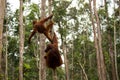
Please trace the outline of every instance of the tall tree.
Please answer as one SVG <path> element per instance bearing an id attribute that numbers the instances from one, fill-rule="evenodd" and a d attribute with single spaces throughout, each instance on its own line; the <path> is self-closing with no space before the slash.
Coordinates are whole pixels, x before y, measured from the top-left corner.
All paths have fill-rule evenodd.
<path id="1" fill-rule="evenodd" d="M 67 53 L 67 49 L 66 45 L 67 47 L 66 42 L 66 35 L 64 35 L 61 33 L 60 32 L 61 35 L 62 47 L 64 58 L 65 70 L 65 79 L 68 80 L 69 80 L 69 74 L 68 63 Z M 60 22 L 58 22 L 58 25 L 62 30 L 63 28 L 61 25 Z M 66 27 L 64 28 L 65 29 L 66 29 Z M 64 41 L 64 39 L 65 39 L 65 40 Z"/>
<path id="2" fill-rule="evenodd" d="M 115 13 L 114 16 L 114 26 L 113 24 L 114 28 L 114 55 L 113 55 L 110 57 L 114 56 L 112 60 L 114 64 L 112 65 L 114 70 L 114 75 L 113 73 L 114 77 L 113 78 L 117 80 L 119 80 L 118 72 L 117 63 L 118 65 L 117 61 L 117 57 L 116 44 L 116 27 L 115 23 L 116 25 L 115 20 Z M 120 0 L 118 2 L 119 6 L 118 11 L 119 9 L 119 17 L 120 15 Z M 114 12 L 115 10 L 115 0 L 114 1 Z M 119 24 L 120 24 L 120 23 L 119 22 Z"/>
<path id="3" fill-rule="evenodd" d="M 96 28 L 94 22 L 95 24 L 94 19 L 94 15 L 92 13 L 91 0 L 89 0 L 90 10 L 91 13 L 90 16 L 92 23 L 94 36 L 94 43 L 96 50 L 96 55 L 97 63 L 98 75 L 99 80 L 102 80 L 101 76 L 102 77 L 100 73 L 101 71 L 100 70 L 100 66 L 99 53 L 98 47 L 97 42 L 98 44 L 96 32 Z"/>
<path id="4" fill-rule="evenodd" d="M 101 33 L 100 29 L 101 31 L 100 27 L 100 23 L 97 11 L 96 6 L 96 0 L 93 0 L 93 4 L 94 16 L 92 13 L 91 4 L 91 0 L 90 0 L 90 4 L 91 18 L 93 27 L 94 35 L 95 44 L 96 52 L 97 65 L 98 71 L 98 76 L 99 80 L 106 80 L 106 68 L 104 60 L 104 56 L 102 50 L 102 42 Z M 96 23 L 96 27 L 95 29 L 95 25 Z M 95 21 L 94 19 L 95 16 Z"/>
<path id="5" fill-rule="evenodd" d="M 8 80 L 8 26 L 6 26 L 6 31 L 5 44 L 6 42 L 5 47 L 5 80 Z"/>
<path id="6" fill-rule="evenodd" d="M 3 38 L 3 26 L 5 13 L 5 0 L 0 0 L 0 79 L 2 80 L 3 78 L 2 65 L 2 52 L 3 42 L 2 44 Z"/>
<path id="7" fill-rule="evenodd" d="M 52 13 L 52 6 L 53 0 L 48 0 L 48 10 L 50 16 Z M 50 35 L 51 33 L 52 36 L 53 38 L 54 33 L 54 29 L 52 27 Z"/>
<path id="8" fill-rule="evenodd" d="M 111 31 L 110 32 L 110 27 L 109 23 L 110 25 L 109 20 L 108 8 L 106 0 L 104 0 L 105 4 L 104 2 L 105 6 L 106 14 L 107 21 L 108 35 L 108 39 L 109 43 L 108 41 L 109 45 L 109 53 L 111 62 L 112 70 L 112 80 L 116 80 L 117 79 L 116 75 L 115 66 L 115 58 L 113 48 L 113 44 L 112 39 L 110 35 Z"/>
<path id="9" fill-rule="evenodd" d="M 50 16 L 52 13 L 52 0 L 48 0 L 48 10 Z M 53 71 L 53 80 L 57 80 L 57 76 L 56 71 L 57 70 Z M 54 35 L 54 31 L 52 27 L 50 35 L 51 33 L 52 37 L 52 39 Z M 51 20 L 50 18 L 49 23 Z"/>
<path id="10" fill-rule="evenodd" d="M 24 46 L 24 34 L 23 21 L 23 0 L 20 0 L 20 10 L 19 14 L 20 12 L 19 19 L 19 26 L 20 24 L 19 29 L 19 39 L 20 37 L 19 46 L 19 80 L 23 80 L 23 60 Z"/>
<path id="11" fill-rule="evenodd" d="M 48 8 L 50 8 L 48 10 L 49 14 L 52 14 L 52 0 L 48 0 L 49 4 Z"/>
<path id="12" fill-rule="evenodd" d="M 7 19 L 5 25 L 6 30 L 5 31 L 5 80 L 8 80 L 8 24 L 7 26 L 8 22 L 9 19 L 8 19 Z M 6 7 L 5 11 L 6 13 L 7 11 L 7 4 Z M 8 18 L 8 17 L 5 12 L 5 17 L 6 16 Z M 5 1 L 5 3 L 6 3 L 6 2 Z"/>
<path id="13" fill-rule="evenodd" d="M 65 67 L 65 71 L 66 75 L 65 76 L 66 80 L 69 80 L 69 74 L 68 61 L 67 54 L 66 41 L 66 37 L 65 39 L 65 43 L 62 39 L 62 47 L 64 55 L 64 59 Z"/>
<path id="14" fill-rule="evenodd" d="M 39 68 L 39 80 L 46 80 L 46 68 L 44 56 L 45 56 L 44 49 L 45 51 L 45 39 L 46 39 L 44 35 L 42 33 L 40 36 L 40 55 Z M 45 2 L 46 4 L 46 0 L 41 0 L 41 10 L 40 8 L 41 12 L 41 18 L 44 18 L 45 16 L 45 12 L 46 6 Z"/>
<path id="15" fill-rule="evenodd" d="M 102 80 L 106 80 L 106 66 L 105 65 L 103 52 L 102 47 L 102 43 L 101 32 L 100 23 L 97 11 L 96 6 L 96 0 L 93 0 L 93 7 L 96 20 L 97 27 L 98 37 L 98 42 L 99 52 L 100 56 L 99 54 L 100 60 L 101 72 Z"/>

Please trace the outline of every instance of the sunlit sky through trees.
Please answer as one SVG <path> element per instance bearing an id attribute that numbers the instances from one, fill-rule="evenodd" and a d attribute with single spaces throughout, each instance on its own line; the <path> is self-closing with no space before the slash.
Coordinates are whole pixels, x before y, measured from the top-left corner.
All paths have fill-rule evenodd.
<path id="1" fill-rule="evenodd" d="M 19 0 L 13 0 L 15 1 L 11 0 L 8 0 L 8 1 L 10 4 L 10 6 L 13 12 L 17 9 L 19 8 Z M 110 3 L 108 10 L 109 8 L 109 13 L 112 14 L 114 5 L 114 1 L 113 3 L 114 0 L 109 0 L 111 4 Z M 96 0 L 97 5 L 97 9 L 98 8 L 104 5 L 104 0 Z M 73 0 L 71 4 L 71 6 L 77 7 L 76 2 L 79 0 Z M 31 0 L 31 3 L 34 3 L 39 4 L 40 0 Z M 72 1 L 70 0 L 65 0 L 68 1 Z M 88 0 L 85 1 L 88 2 Z"/>

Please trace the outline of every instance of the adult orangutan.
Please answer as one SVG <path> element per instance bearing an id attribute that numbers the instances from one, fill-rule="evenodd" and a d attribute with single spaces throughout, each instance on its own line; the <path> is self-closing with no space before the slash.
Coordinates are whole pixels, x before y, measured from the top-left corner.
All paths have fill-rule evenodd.
<path id="1" fill-rule="evenodd" d="M 54 32 L 53 43 L 47 45 L 46 50 L 45 48 L 46 56 L 43 58 L 45 58 L 47 67 L 52 68 L 54 70 L 57 68 L 55 67 L 59 67 L 63 62 L 62 63 L 62 59 L 59 52 L 58 47 L 58 43 L 57 38 L 55 33 Z"/>
<path id="2" fill-rule="evenodd" d="M 42 33 L 48 38 L 51 43 L 52 43 L 52 36 L 49 35 L 51 34 L 49 34 L 51 29 L 53 26 L 54 22 L 52 21 L 51 20 L 47 26 L 45 26 L 45 22 L 52 18 L 54 16 L 52 15 L 51 15 L 46 18 L 42 19 L 38 21 L 33 21 L 33 30 L 29 38 L 29 41 L 28 41 L 30 44 L 31 39 L 35 34 L 37 32 Z"/>

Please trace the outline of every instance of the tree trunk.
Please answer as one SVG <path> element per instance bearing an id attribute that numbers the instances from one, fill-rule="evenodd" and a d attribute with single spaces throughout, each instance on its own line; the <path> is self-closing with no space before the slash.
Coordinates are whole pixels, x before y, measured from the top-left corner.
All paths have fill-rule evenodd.
<path id="1" fill-rule="evenodd" d="M 48 0 L 49 4 L 48 9 L 49 15 L 52 14 L 52 0 Z"/>
<path id="2" fill-rule="evenodd" d="M 115 18 L 115 14 L 114 17 L 114 56 L 113 54 L 114 58 L 114 61 L 113 59 L 114 63 L 115 66 L 112 67 L 115 67 L 115 72 L 114 70 L 115 73 L 113 74 L 117 74 L 114 76 L 116 76 L 116 80 L 119 80 L 118 72 L 117 63 L 117 58 L 116 45 L 116 31 Z M 115 10 L 115 0 L 114 1 L 114 12 Z M 119 1 L 119 11 L 120 9 L 120 0 Z M 120 10 L 119 12 L 119 18 L 120 16 Z"/>
<path id="3" fill-rule="evenodd" d="M 98 70 L 98 76 L 99 80 L 106 80 L 106 68 L 104 60 L 104 58 L 102 50 L 102 42 L 101 44 L 102 40 L 101 37 L 100 24 L 98 14 L 96 8 L 96 0 L 93 0 L 93 8 L 95 16 L 96 22 L 95 22 L 94 21 L 94 15 L 92 14 L 91 1 L 91 0 L 90 1 L 90 6 L 91 16 L 92 26 L 93 24 L 94 37 L 96 52 L 97 66 Z M 97 25 L 96 29 L 95 27 L 95 23 L 98 24 Z M 98 34 L 96 32 L 97 30 Z M 99 36 L 96 36 L 97 35 Z"/>
<path id="4" fill-rule="evenodd" d="M 42 34 L 40 34 L 40 55 L 39 68 L 39 80 L 46 80 L 46 66 L 44 57 L 45 55 L 45 51 L 44 53 L 45 47 L 45 39 L 46 39 L 44 35 Z M 46 6 L 45 2 L 46 4 L 46 0 L 41 0 L 41 18 L 44 18 L 45 16 L 45 12 Z"/>
<path id="5" fill-rule="evenodd" d="M 114 56 L 113 54 L 114 58 L 113 57 L 114 61 L 113 59 L 114 63 L 112 61 L 113 65 L 111 65 L 115 68 L 114 71 L 115 73 L 112 74 L 117 77 L 116 78 L 115 80 L 119 80 L 118 72 L 117 63 L 117 58 L 116 45 L 116 31 L 115 20 L 114 23 Z M 112 57 L 112 56 L 111 55 L 111 57 Z"/>
<path id="6" fill-rule="evenodd" d="M 57 80 L 57 75 L 56 70 L 53 70 L 53 80 Z"/>
<path id="7" fill-rule="evenodd" d="M 73 79 L 74 75 L 74 55 L 73 57 L 74 53 L 74 41 L 72 39 L 72 69 L 71 76 L 71 80 L 75 80 Z M 74 39 L 73 36 L 72 34 L 72 38 Z"/>
<path id="8" fill-rule="evenodd" d="M 39 69 L 39 60 L 38 59 L 40 55 L 39 46 L 41 46 L 37 44 L 36 46 L 38 47 L 33 46 L 34 54 L 36 62 L 37 69 Z M 37 36 L 37 39 L 35 39 L 35 43 L 38 43 L 39 41 L 39 35 L 35 35 Z"/>
<path id="9" fill-rule="evenodd" d="M 6 41 L 5 48 L 6 48 L 5 53 L 6 51 L 5 58 L 5 80 L 8 80 L 8 56 L 7 58 L 8 54 L 7 56 L 8 52 L 8 32 L 7 34 L 8 28 L 7 27 L 9 26 L 6 26 L 6 37 L 5 41 L 6 39 L 5 43 Z"/>
<path id="10" fill-rule="evenodd" d="M 68 61 L 66 52 L 66 48 L 64 44 L 63 43 L 63 47 L 64 59 L 65 67 L 66 77 L 65 75 L 66 79 L 67 80 L 69 80 L 69 76 L 68 67 Z"/>
<path id="11" fill-rule="evenodd" d="M 48 8 L 49 15 L 53 14 L 52 13 L 52 0 L 48 0 L 48 5 L 49 3 Z M 57 72 L 56 71 L 58 70 L 53 70 L 53 80 L 57 80 Z M 54 29 L 52 27 L 50 35 L 52 36 L 53 39 L 54 33 Z M 49 21 L 50 23 L 50 20 Z"/>
<path id="12" fill-rule="evenodd" d="M 84 68 L 80 62 L 79 63 L 80 67 L 81 67 L 84 79 L 84 80 L 88 80 L 88 78 Z"/>
<path id="13" fill-rule="evenodd" d="M 104 60 L 104 57 L 102 49 L 102 42 L 101 33 L 100 29 L 101 31 L 100 27 L 100 23 L 98 15 L 96 8 L 96 0 L 93 0 L 93 7 L 96 20 L 97 27 L 98 37 L 98 43 L 99 51 L 100 57 L 99 55 L 100 59 L 101 71 L 102 80 L 106 80 L 106 68 Z"/>
<path id="14" fill-rule="evenodd" d="M 3 38 L 3 25 L 5 13 L 5 0 L 0 0 L 0 80 L 4 79 L 3 78 L 3 74 L 4 76 L 2 69 L 2 52 L 3 42 L 2 44 Z"/>
<path id="15" fill-rule="evenodd" d="M 64 58 L 65 70 L 66 75 L 65 76 L 66 80 L 69 80 L 69 75 L 68 62 L 66 49 L 66 45 L 63 43 L 66 43 L 62 40 L 63 41 L 62 44 L 63 42 L 62 46 L 63 45 L 62 49 L 63 49 Z M 66 40 L 65 39 L 65 41 L 66 41 Z"/>
<path id="16" fill-rule="evenodd" d="M 19 27 L 19 39 L 20 37 L 19 46 L 19 56 L 20 54 L 19 59 L 19 80 L 23 80 L 23 60 L 24 46 L 24 34 L 23 21 L 23 9 L 22 11 L 23 7 L 23 0 L 20 0 L 20 9 L 19 22 L 20 26 Z"/>
<path id="17" fill-rule="evenodd" d="M 12 60 L 11 58 L 11 62 L 10 60 L 11 64 L 11 66 L 10 66 L 12 71 L 11 72 L 11 79 L 14 80 L 15 80 L 15 64 L 13 60 L 15 59 Z"/>
<path id="18" fill-rule="evenodd" d="M 61 34 L 62 47 L 64 58 L 65 70 L 65 79 L 68 80 L 69 80 L 69 76 L 68 63 L 67 55 L 66 48 L 66 43 L 65 45 L 66 41 L 65 43 L 66 39 L 66 37 L 64 42 L 63 37 L 63 35 Z M 61 24 L 59 23 L 61 22 L 58 22 L 58 26 L 61 28 L 62 28 Z"/>
<path id="19" fill-rule="evenodd" d="M 112 70 L 112 80 L 116 80 L 117 79 L 116 77 L 115 64 L 114 58 L 115 60 L 115 58 L 113 50 L 113 42 L 111 41 L 112 39 L 110 35 L 110 30 L 108 30 L 108 34 L 109 48 L 109 53 L 111 62 Z M 104 0 L 105 4 L 106 15 L 107 19 L 107 27 L 109 28 L 110 27 L 109 22 L 109 21 L 108 17 L 109 19 L 108 14 L 108 8 L 106 0 Z"/>
<path id="20" fill-rule="evenodd" d="M 99 56 L 101 55 L 99 55 L 98 44 L 97 46 L 98 43 L 96 33 L 95 23 L 94 25 L 95 21 L 94 23 L 94 15 L 92 14 L 93 12 L 92 11 L 91 4 L 91 0 L 89 0 L 90 9 L 91 13 L 90 16 L 91 14 L 91 19 L 93 27 L 94 38 L 94 42 L 96 50 L 96 56 L 97 64 L 98 76 L 99 80 L 102 80 L 102 77 L 100 69 L 100 60 Z"/>
<path id="21" fill-rule="evenodd" d="M 48 5 L 49 3 L 48 10 L 50 16 L 52 13 L 52 1 L 54 0 L 48 0 Z M 50 33 L 53 39 L 54 33 L 54 28 L 52 28 L 51 31 L 51 33 Z M 50 20 L 49 21 L 50 23 Z M 53 21 L 53 20 L 52 19 L 52 21 Z"/>

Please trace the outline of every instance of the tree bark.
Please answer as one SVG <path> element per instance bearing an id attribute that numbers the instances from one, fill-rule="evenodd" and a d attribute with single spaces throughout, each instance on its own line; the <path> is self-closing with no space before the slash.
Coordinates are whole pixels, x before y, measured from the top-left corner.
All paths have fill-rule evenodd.
<path id="1" fill-rule="evenodd" d="M 74 41 L 72 39 L 72 69 L 71 76 L 71 80 L 75 80 L 73 79 L 74 75 L 74 55 L 73 57 L 74 53 Z M 72 38 L 74 39 L 73 36 L 72 34 Z"/>
<path id="2" fill-rule="evenodd" d="M 93 24 L 94 37 L 96 52 L 97 66 L 98 70 L 98 76 L 99 80 L 106 80 L 106 68 L 104 60 L 104 56 L 102 50 L 102 41 L 100 28 L 100 24 L 98 14 L 96 8 L 96 0 L 93 0 L 93 8 L 95 16 L 93 15 L 92 12 L 91 4 L 91 0 L 90 1 L 90 6 L 91 16 L 92 26 Z M 97 24 L 97 26 L 95 29 L 95 23 Z M 96 22 L 94 20 L 94 16 L 96 20 Z"/>
<path id="3" fill-rule="evenodd" d="M 44 49 L 45 51 L 45 39 L 46 39 L 44 35 L 42 34 L 40 34 L 40 55 L 39 68 L 39 80 L 46 80 L 46 68 L 45 59 L 44 58 L 45 54 Z M 40 8 L 41 12 L 41 18 L 44 18 L 45 16 L 45 12 L 46 6 L 45 2 L 46 4 L 46 0 L 41 0 L 41 10 Z"/>
<path id="4" fill-rule="evenodd" d="M 111 66 L 115 67 L 114 71 L 115 70 L 114 72 L 116 72 L 112 74 L 117 77 L 116 78 L 115 80 L 119 80 L 118 72 L 117 63 L 117 58 L 116 45 L 116 31 L 115 20 L 114 22 L 114 56 L 113 54 L 114 58 L 114 62 L 115 64 Z M 111 55 L 111 57 L 112 57 L 112 56 Z"/>
<path id="5" fill-rule="evenodd" d="M 97 27 L 98 37 L 98 42 L 99 52 L 100 56 L 98 57 L 100 57 L 100 61 L 101 71 L 102 80 L 106 80 L 106 65 L 105 67 L 104 57 L 102 49 L 102 42 L 101 33 L 100 29 L 101 31 L 100 27 L 100 23 L 98 15 L 96 8 L 96 0 L 93 0 L 93 7 L 96 20 Z"/>
<path id="6" fill-rule="evenodd" d="M 115 14 L 114 16 L 114 56 L 113 54 L 114 58 L 114 61 L 113 59 L 114 63 L 114 66 L 112 67 L 115 67 L 115 71 L 114 72 L 116 73 L 114 73 L 116 77 L 116 80 L 119 80 L 118 72 L 117 63 L 117 57 L 116 44 L 116 31 L 115 18 Z M 114 1 L 114 12 L 115 10 L 115 0 Z M 119 11 L 120 9 L 120 0 L 119 1 Z M 119 19 L 120 17 L 120 10 L 119 12 Z"/>
<path id="7" fill-rule="evenodd" d="M 20 0 L 20 9 L 19 22 L 20 26 L 19 27 L 19 39 L 20 37 L 19 46 L 19 80 L 23 80 L 23 60 L 24 46 L 24 34 L 23 21 L 23 0 Z"/>
<path id="8" fill-rule="evenodd" d="M 94 20 L 94 15 L 92 14 L 93 12 L 92 11 L 91 4 L 91 0 L 89 0 L 90 9 L 91 13 L 90 16 L 91 14 L 91 19 L 93 28 L 94 38 L 94 43 L 96 51 L 96 55 L 97 65 L 98 76 L 99 80 L 102 80 L 102 77 L 100 69 L 100 60 L 99 55 L 100 57 L 99 52 L 98 45 L 96 44 L 98 44 L 96 32 L 95 24 L 93 23 L 95 23 Z"/>
<path id="9" fill-rule="evenodd" d="M 3 42 L 2 44 L 3 38 L 3 23 L 4 25 L 3 21 L 4 23 L 5 10 L 5 0 L 0 0 L 0 79 L 2 80 L 3 78 L 3 74 L 4 76 L 2 69 L 2 52 Z"/>
<path id="10" fill-rule="evenodd" d="M 68 62 L 66 49 L 66 46 L 64 40 L 62 38 L 62 51 L 63 49 L 64 58 L 65 70 L 66 75 L 65 76 L 66 80 L 69 80 L 69 75 Z M 66 42 L 66 37 L 65 40 Z"/>
<path id="11" fill-rule="evenodd" d="M 61 34 L 62 47 L 64 58 L 65 70 L 65 79 L 68 80 L 69 80 L 69 76 L 68 63 L 67 55 L 65 42 L 66 41 L 66 37 L 64 42 L 63 37 L 63 35 Z M 58 24 L 58 25 L 61 29 L 62 27 L 59 21 Z"/>
<path id="12" fill-rule="evenodd" d="M 49 5 L 48 8 L 49 15 L 52 14 L 52 0 L 48 0 Z"/>
<path id="13" fill-rule="evenodd" d="M 66 48 L 65 44 L 63 44 L 63 48 L 64 58 L 65 67 L 66 77 L 65 75 L 66 79 L 67 80 L 69 80 L 69 73 L 68 66 L 68 62 L 67 55 Z M 63 43 L 64 43 L 64 42 L 63 41 Z"/>
<path id="14" fill-rule="evenodd" d="M 80 62 L 79 63 L 79 64 L 82 70 L 84 76 L 84 80 L 88 80 L 88 77 L 86 73 L 84 68 Z"/>
<path id="15" fill-rule="evenodd" d="M 48 10 L 50 16 L 52 13 L 52 0 L 48 0 Z M 57 72 L 56 71 L 58 70 L 53 70 L 53 80 L 57 80 Z M 50 35 L 52 36 L 53 39 L 54 33 L 54 29 L 52 27 Z M 50 19 L 49 22 L 51 21 Z"/>
<path id="16" fill-rule="evenodd" d="M 48 0 L 48 5 L 49 3 L 48 10 L 50 16 L 52 13 L 52 1 L 54 0 Z M 52 28 L 50 33 L 53 39 L 54 33 L 54 28 Z M 50 19 L 49 22 L 51 21 Z M 52 20 L 53 22 L 53 19 Z"/>
<path id="17" fill-rule="evenodd" d="M 5 58 L 5 80 L 8 80 L 8 31 L 7 33 L 8 29 L 7 27 L 9 26 L 6 26 L 6 37 L 5 41 L 6 39 L 5 43 L 6 41 L 5 48 L 6 48 L 5 53 L 6 51 Z"/>
<path id="18" fill-rule="evenodd" d="M 113 48 L 113 42 L 111 41 L 112 39 L 110 35 L 110 30 L 108 30 L 108 34 L 109 48 L 109 53 L 111 62 L 112 70 L 112 80 L 116 80 L 117 78 L 116 77 L 115 64 L 115 58 Z M 109 21 L 108 17 L 109 19 L 108 14 L 108 8 L 106 0 L 104 0 L 105 4 L 106 15 L 107 21 L 107 26 L 109 29 L 110 24 L 109 26 Z"/>

